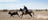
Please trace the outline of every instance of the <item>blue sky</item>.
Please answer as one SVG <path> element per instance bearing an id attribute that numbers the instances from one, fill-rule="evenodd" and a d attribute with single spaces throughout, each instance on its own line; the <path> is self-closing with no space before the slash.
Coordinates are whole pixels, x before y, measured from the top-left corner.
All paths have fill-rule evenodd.
<path id="1" fill-rule="evenodd" d="M 47 8 L 48 10 L 48 0 L 0 0 L 0 10 L 3 9 L 16 9 L 23 8 L 24 4 L 28 9 L 46 9 Z"/>

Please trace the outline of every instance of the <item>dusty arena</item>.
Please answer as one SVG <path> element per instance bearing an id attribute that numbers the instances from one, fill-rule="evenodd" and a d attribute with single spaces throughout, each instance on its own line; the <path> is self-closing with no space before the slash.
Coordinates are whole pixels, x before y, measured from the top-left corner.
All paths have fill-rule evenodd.
<path id="1" fill-rule="evenodd" d="M 23 15 L 23 17 L 21 18 L 16 15 L 13 17 L 9 17 L 11 16 L 7 13 L 10 11 L 3 12 L 1 9 L 0 12 L 0 20 L 48 20 L 48 11 L 32 11 L 34 12 L 34 16 L 32 13 L 33 17 L 31 17 L 28 15 Z M 21 12 L 19 12 L 17 13 L 21 14 Z"/>

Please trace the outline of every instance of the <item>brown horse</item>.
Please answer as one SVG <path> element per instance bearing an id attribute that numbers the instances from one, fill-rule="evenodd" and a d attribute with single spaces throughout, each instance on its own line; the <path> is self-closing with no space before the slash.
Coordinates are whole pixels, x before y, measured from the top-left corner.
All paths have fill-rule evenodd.
<path id="1" fill-rule="evenodd" d="M 32 13 L 33 13 L 34 16 L 34 12 L 32 10 L 24 11 L 24 10 L 20 8 L 20 12 L 21 10 L 22 12 L 21 16 L 29 14 L 32 18 L 31 12 Z"/>

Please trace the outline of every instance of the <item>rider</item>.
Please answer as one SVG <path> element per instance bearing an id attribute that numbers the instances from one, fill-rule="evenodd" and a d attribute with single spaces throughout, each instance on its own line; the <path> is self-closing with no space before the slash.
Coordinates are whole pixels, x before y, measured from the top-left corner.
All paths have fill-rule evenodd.
<path id="1" fill-rule="evenodd" d="M 25 9 L 27 13 L 28 11 L 28 10 L 26 6 L 24 6 L 24 11 Z"/>

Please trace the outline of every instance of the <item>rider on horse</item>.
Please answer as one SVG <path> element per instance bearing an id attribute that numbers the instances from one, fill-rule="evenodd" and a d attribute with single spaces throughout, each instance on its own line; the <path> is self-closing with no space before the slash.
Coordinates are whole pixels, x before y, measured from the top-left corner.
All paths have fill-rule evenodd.
<path id="1" fill-rule="evenodd" d="M 25 13 L 26 12 L 28 12 L 28 10 L 26 6 L 24 6 Z"/>

